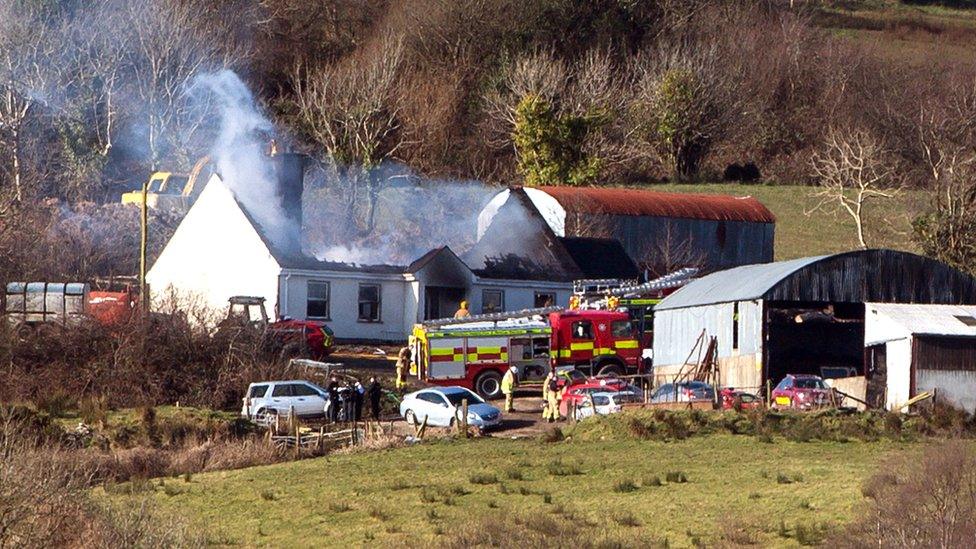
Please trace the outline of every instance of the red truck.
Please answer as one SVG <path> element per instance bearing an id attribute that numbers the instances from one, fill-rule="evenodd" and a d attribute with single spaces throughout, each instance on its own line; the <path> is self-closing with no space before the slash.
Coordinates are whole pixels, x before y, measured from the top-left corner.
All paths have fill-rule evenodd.
<path id="1" fill-rule="evenodd" d="M 410 339 L 411 357 L 411 374 L 428 383 L 436 385 L 457 385 L 468 388 L 489 399 L 501 396 L 501 379 L 507 369 L 514 365 L 518 370 L 520 382 L 541 382 L 552 368 L 578 369 L 589 375 L 613 375 L 642 373 L 642 349 L 627 312 L 592 310 L 573 311 L 554 308 L 548 308 L 509 313 L 482 315 L 461 321 L 450 319 L 417 324 Z"/>

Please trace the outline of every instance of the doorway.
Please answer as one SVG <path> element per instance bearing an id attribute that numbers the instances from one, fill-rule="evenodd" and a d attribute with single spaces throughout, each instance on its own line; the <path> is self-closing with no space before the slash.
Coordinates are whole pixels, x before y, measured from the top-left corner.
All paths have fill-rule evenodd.
<path id="1" fill-rule="evenodd" d="M 460 306 L 460 302 L 465 299 L 465 291 L 463 288 L 432 286 L 425 287 L 424 306 L 424 320 L 432 320 L 452 317 L 456 312 Z"/>

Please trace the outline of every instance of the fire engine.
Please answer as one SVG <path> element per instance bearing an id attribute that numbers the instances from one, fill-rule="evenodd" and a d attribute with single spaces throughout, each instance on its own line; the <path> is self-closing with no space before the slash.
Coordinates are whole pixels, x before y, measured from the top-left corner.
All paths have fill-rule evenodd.
<path id="1" fill-rule="evenodd" d="M 588 375 L 641 374 L 650 363 L 651 327 L 651 309 L 665 292 L 686 284 L 697 271 L 685 269 L 645 284 L 623 283 L 616 281 L 580 281 L 573 286 L 575 290 L 570 309 L 555 307 L 474 316 L 461 320 L 451 318 L 429 321 L 416 325 L 410 338 L 411 358 L 411 374 L 428 383 L 436 385 L 458 385 L 468 388 L 489 399 L 501 396 L 501 378 L 511 366 L 517 367 L 520 384 L 542 381 L 551 369 L 577 369 Z"/>
<path id="2" fill-rule="evenodd" d="M 635 338 L 628 313 L 612 311 L 574 311 L 557 308 L 543 308 L 515 312 L 481 315 L 462 320 L 448 319 L 428 322 L 416 325 L 411 339 L 411 373 L 427 383 L 438 385 L 460 385 L 473 390 L 488 399 L 501 396 L 501 378 L 511 366 L 517 367 L 520 383 L 541 382 L 552 368 L 580 369 L 588 374 L 618 375 L 625 373 L 639 373 L 642 368 L 640 342 Z"/>

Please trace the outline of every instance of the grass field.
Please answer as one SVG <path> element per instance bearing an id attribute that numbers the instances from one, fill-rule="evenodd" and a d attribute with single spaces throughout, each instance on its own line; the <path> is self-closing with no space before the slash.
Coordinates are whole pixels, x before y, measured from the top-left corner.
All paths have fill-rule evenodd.
<path id="1" fill-rule="evenodd" d="M 775 238 L 775 259 L 779 260 L 851 250 L 856 248 L 857 244 L 854 223 L 846 214 L 829 214 L 819 211 L 808 214 L 817 204 L 818 200 L 811 195 L 816 188 L 807 186 L 716 184 L 672 184 L 649 187 L 654 190 L 714 194 L 749 195 L 756 198 L 770 209 L 777 218 Z M 905 192 L 889 202 L 869 203 L 866 207 L 866 220 L 867 242 L 870 247 L 883 247 L 914 251 L 918 251 L 911 239 L 911 220 L 923 198 L 919 193 Z"/>
<path id="2" fill-rule="evenodd" d="M 595 539 L 643 546 L 657 544 L 684 546 L 733 538 L 768 545 L 794 545 L 818 537 L 822 527 L 836 527 L 850 520 L 861 499 L 860 485 L 887 455 L 913 451 L 918 445 L 888 442 L 796 443 L 782 440 L 765 444 L 750 436 L 718 435 L 668 443 L 630 440 L 569 440 L 552 444 L 533 440 L 487 439 L 431 442 L 411 447 L 341 455 L 264 467 L 196 475 L 188 482 L 181 478 L 151 483 L 152 496 L 164 512 L 188 517 L 192 525 L 206 530 L 210 542 L 223 545 L 300 547 L 327 544 L 440 545 L 463 544 L 466 536 L 498 531 L 497 519 L 529 521 L 546 515 L 575 523 Z M 681 473 L 688 482 L 667 482 L 668 472 Z M 123 503 L 131 496 L 113 496 Z M 507 546 L 520 543 L 509 538 Z"/>

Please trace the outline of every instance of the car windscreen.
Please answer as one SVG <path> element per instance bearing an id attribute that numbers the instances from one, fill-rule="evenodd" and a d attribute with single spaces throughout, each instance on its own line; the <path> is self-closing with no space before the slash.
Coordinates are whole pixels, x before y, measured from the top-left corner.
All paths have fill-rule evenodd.
<path id="1" fill-rule="evenodd" d="M 605 406 L 610 404 L 610 397 L 603 395 L 593 395 L 593 401 L 594 405 L 599 406 Z"/>
<path id="2" fill-rule="evenodd" d="M 794 380 L 794 387 L 800 389 L 824 389 L 826 388 L 822 380 L 814 378 L 798 378 Z"/>
<path id="3" fill-rule="evenodd" d="M 452 406 L 458 407 L 462 405 L 462 401 L 466 399 L 469 405 L 485 402 L 475 394 L 468 391 L 461 392 L 460 390 L 456 392 L 446 393 L 445 395 Z"/>
<path id="4" fill-rule="evenodd" d="M 256 385 L 251 387 L 248 396 L 251 398 L 260 398 L 264 397 L 268 389 L 268 385 Z"/>

